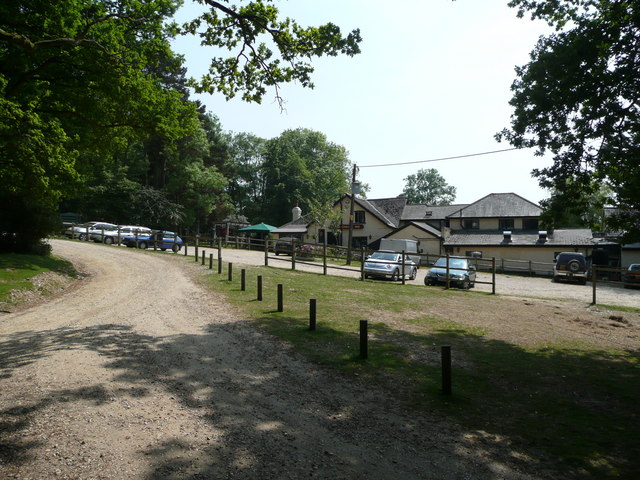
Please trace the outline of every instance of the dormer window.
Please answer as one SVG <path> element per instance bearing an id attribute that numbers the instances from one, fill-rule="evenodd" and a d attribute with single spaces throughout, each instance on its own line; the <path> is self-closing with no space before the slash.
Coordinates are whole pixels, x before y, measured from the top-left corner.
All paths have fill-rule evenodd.
<path id="1" fill-rule="evenodd" d="M 503 231 L 510 231 L 514 229 L 514 219 L 512 218 L 501 218 L 503 219 L 499 219 L 499 229 Z"/>
<path id="2" fill-rule="evenodd" d="M 464 219 L 462 222 L 462 228 L 465 230 L 475 230 L 479 229 L 479 219 Z"/>

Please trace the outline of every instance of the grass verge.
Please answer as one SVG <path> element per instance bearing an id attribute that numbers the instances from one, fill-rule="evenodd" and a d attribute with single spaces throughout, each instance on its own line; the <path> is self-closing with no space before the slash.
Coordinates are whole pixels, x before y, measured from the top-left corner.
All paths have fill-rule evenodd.
<path id="1" fill-rule="evenodd" d="M 44 256 L 25 254 L 3 253 L 0 256 L 0 302 L 10 303 L 10 296 L 11 292 L 19 290 L 34 290 L 32 279 L 38 275 L 47 272 L 55 272 L 67 276 L 75 277 L 77 274 L 71 263 L 65 260 L 51 256 Z"/>
<path id="2" fill-rule="evenodd" d="M 595 347 L 591 343 L 569 341 L 559 334 L 556 341 L 537 345 L 512 343 L 492 338 L 489 330 L 465 324 L 464 317 L 456 317 L 455 304 L 463 301 L 466 310 L 509 312 L 514 304 L 512 299 L 455 290 L 448 291 L 383 282 L 372 282 L 265 267 L 251 267 L 247 273 L 247 288 L 242 292 L 237 278 L 230 283 L 225 275 L 206 275 L 206 281 L 211 288 L 222 293 L 263 329 L 289 342 L 295 350 L 316 362 L 378 384 L 415 409 L 434 410 L 451 417 L 483 439 L 506 445 L 511 449 L 512 461 L 522 463 L 521 468 L 526 472 L 541 466 L 556 469 L 566 478 L 640 478 L 640 433 L 637 401 L 640 390 L 640 359 L 637 350 Z M 440 392 L 440 345 L 451 345 L 454 353 L 454 395 L 445 397 Z M 369 319 L 369 357 L 366 361 L 359 358 L 359 319 Z M 317 300 L 317 330 L 309 331 L 309 301 L 312 297 Z M 276 284 L 283 284 L 284 312 L 276 311 Z M 256 301 L 256 275 L 263 276 L 263 301 Z M 424 304 L 441 309 L 443 314 L 422 314 Z"/>

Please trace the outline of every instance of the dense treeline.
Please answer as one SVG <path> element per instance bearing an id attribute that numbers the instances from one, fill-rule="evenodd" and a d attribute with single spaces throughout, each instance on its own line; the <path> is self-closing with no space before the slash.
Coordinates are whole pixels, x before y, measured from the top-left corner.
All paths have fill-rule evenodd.
<path id="1" fill-rule="evenodd" d="M 281 149 L 286 158 L 273 158 L 277 139 L 265 141 L 246 135 L 225 135 L 217 119 L 187 97 L 190 89 L 259 103 L 269 90 L 279 99 L 279 84 L 294 81 L 311 88 L 312 57 L 358 54 L 360 37 L 357 29 L 344 36 L 334 24 L 303 28 L 292 19 L 282 18 L 271 0 L 199 2 L 209 8 L 180 26 L 172 20 L 184 0 L 16 0 L 0 3 L 0 221 L 0 250 L 32 250 L 55 228 L 59 209 L 81 213 L 84 218 L 185 229 L 203 229 L 213 220 L 239 209 L 253 219 L 278 221 L 278 208 L 288 209 L 291 205 L 267 204 L 264 192 L 278 191 L 280 201 L 290 203 L 321 185 L 314 172 L 324 160 L 323 154 L 296 153 L 295 146 Z M 203 46 L 210 46 L 229 55 L 211 59 L 209 72 L 199 79 L 187 78 L 182 59 L 171 50 L 171 40 L 179 35 L 197 37 Z M 299 130 L 294 133 L 313 148 L 330 150 L 325 161 L 344 170 L 347 153 L 327 142 L 321 134 Z M 338 173 L 336 187 L 342 189 L 343 183 Z M 269 165 L 279 171 L 271 174 Z"/>

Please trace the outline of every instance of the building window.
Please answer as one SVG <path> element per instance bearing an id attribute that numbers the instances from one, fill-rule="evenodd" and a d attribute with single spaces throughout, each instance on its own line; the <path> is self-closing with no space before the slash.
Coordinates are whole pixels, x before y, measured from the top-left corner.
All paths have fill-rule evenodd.
<path id="1" fill-rule="evenodd" d="M 514 219 L 510 218 L 505 218 L 503 219 L 499 219 L 499 229 L 502 231 L 510 231 L 514 229 Z"/>
<path id="2" fill-rule="evenodd" d="M 354 223 L 359 224 L 364 224 L 365 222 L 365 211 L 355 211 L 354 222 Z"/>
<path id="3" fill-rule="evenodd" d="M 352 247 L 355 248 L 363 248 L 367 246 L 367 242 L 368 238 L 366 236 L 360 237 L 355 237 L 355 235 L 352 239 Z"/>
<path id="4" fill-rule="evenodd" d="M 539 228 L 539 223 L 537 218 L 530 219 L 532 218 L 526 219 L 527 218 L 523 219 L 523 228 L 524 230 L 528 230 L 537 231 Z"/>
<path id="5" fill-rule="evenodd" d="M 464 219 L 462 222 L 462 228 L 465 230 L 479 229 L 479 220 L 477 219 Z"/>

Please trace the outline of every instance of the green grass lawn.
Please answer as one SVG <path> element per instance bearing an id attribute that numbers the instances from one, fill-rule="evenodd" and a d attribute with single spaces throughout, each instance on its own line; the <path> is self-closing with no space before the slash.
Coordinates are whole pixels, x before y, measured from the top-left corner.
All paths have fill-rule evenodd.
<path id="1" fill-rule="evenodd" d="M 52 271 L 68 275 L 75 276 L 75 271 L 70 262 L 55 257 L 24 254 L 2 253 L 0 256 L 0 302 L 8 302 L 10 291 L 15 290 L 32 289 L 33 285 L 30 279 L 41 273 Z"/>
<path id="2" fill-rule="evenodd" d="M 344 374 L 380 384 L 412 408 L 439 412 L 484 437 L 510 444 L 525 471 L 535 467 L 535 459 L 544 458 L 567 477 L 595 478 L 640 478 L 640 419 L 639 415 L 640 369 L 638 350 L 629 351 L 612 347 L 604 350 L 588 343 L 571 342 L 559 335 L 556 342 L 541 345 L 515 344 L 492 338 L 489 331 L 467 325 L 449 311 L 459 301 L 480 311 L 508 311 L 515 300 L 471 291 L 446 290 L 328 276 L 268 267 L 252 267 L 247 270 L 247 290 L 240 290 L 240 272 L 236 269 L 233 282 L 227 281 L 226 264 L 223 275 L 212 274 L 205 277 L 210 288 L 223 293 L 260 327 L 290 343 L 299 352 L 315 362 L 335 368 Z M 454 357 L 453 396 L 441 395 L 440 348 L 450 344 Z M 359 359 L 359 319 L 369 319 L 369 359 Z M 313 297 L 317 302 L 317 330 L 309 331 L 309 301 Z M 264 301 L 256 301 L 256 275 L 263 275 Z M 284 312 L 277 312 L 277 284 L 283 284 Z M 443 315 L 423 314 L 423 305 L 442 306 Z"/>

